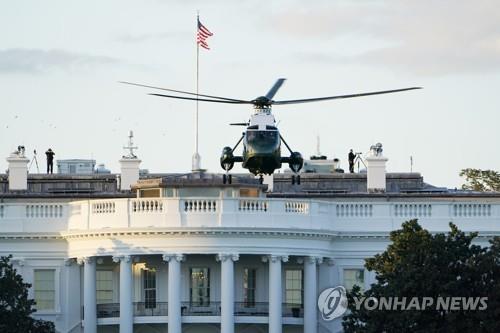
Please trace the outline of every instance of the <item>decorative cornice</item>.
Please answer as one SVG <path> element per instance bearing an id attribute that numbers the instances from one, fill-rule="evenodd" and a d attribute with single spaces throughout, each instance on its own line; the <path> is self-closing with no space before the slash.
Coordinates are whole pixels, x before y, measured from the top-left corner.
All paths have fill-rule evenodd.
<path id="1" fill-rule="evenodd" d="M 170 230 L 163 230 L 132 230 L 126 231 L 122 230 L 118 231 L 101 231 L 97 230 L 78 232 L 77 233 L 69 232 L 62 233 L 62 238 L 69 240 L 75 239 L 98 238 L 142 236 L 172 236 L 176 237 L 183 236 L 216 236 L 261 237 L 279 237 L 298 238 L 302 239 L 307 238 L 328 240 L 337 235 L 337 233 L 324 230 L 313 231 L 309 230 L 300 231 L 282 230 L 273 229 L 269 230 L 242 229 L 238 230 L 233 229 L 231 230 L 223 229 L 219 230 L 213 229 L 206 229 L 184 230 L 180 229 Z"/>

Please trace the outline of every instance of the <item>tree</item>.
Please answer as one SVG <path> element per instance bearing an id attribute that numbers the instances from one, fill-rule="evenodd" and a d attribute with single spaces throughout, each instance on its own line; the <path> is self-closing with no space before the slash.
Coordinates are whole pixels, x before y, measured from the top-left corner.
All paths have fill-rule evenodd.
<path id="1" fill-rule="evenodd" d="M 21 275 L 19 275 L 10 262 L 11 255 L 7 257 L 0 257 L 0 332 L 5 333 L 52 333 L 56 331 L 53 323 L 49 321 L 37 320 L 29 316 L 36 311 L 33 307 L 36 302 L 32 299 L 28 299 L 28 290 L 32 285 L 24 283 Z"/>
<path id="2" fill-rule="evenodd" d="M 432 234 L 420 226 L 416 219 L 403 223 L 402 229 L 391 232 L 390 237 L 392 242 L 384 252 L 366 260 L 365 268 L 376 273 L 376 282 L 363 294 L 356 285 L 348 294 L 348 305 L 349 313 L 344 318 L 343 325 L 345 332 L 496 332 L 500 332 L 500 257 L 500 236 L 493 239 L 489 248 L 471 244 L 478 233 L 465 234 L 450 222 L 450 233 Z M 356 307 L 356 302 L 363 297 L 374 297 L 379 300 L 383 297 L 408 297 L 417 297 L 421 300 L 425 297 L 436 299 L 440 297 L 488 297 L 486 310 L 458 310 L 442 311 L 430 306 L 423 310 L 394 308 L 390 310 L 378 307 L 370 311 L 364 306 Z"/>
<path id="3" fill-rule="evenodd" d="M 479 191 L 483 192 L 492 191 L 500 191 L 500 173 L 496 171 L 490 170 L 485 170 L 468 168 L 460 171 L 460 176 L 465 178 L 466 183 L 462 185 L 462 189 L 467 190 Z"/>

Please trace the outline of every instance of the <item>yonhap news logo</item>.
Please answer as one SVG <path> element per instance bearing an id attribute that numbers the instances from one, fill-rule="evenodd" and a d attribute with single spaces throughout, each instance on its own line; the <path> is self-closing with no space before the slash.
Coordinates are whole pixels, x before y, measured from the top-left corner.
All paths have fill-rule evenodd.
<path id="1" fill-rule="evenodd" d="M 487 309 L 488 305 L 488 297 L 386 297 L 372 297 L 353 297 L 354 308 L 359 311 L 362 307 L 368 311 L 423 311 L 427 310 L 446 311 L 482 311 Z M 348 308 L 348 302 L 346 290 L 343 286 L 339 286 L 331 288 L 327 288 L 319 295 L 317 304 L 323 320 L 327 321 L 331 321 L 344 315 Z"/>
<path id="2" fill-rule="evenodd" d="M 323 320 L 330 321 L 336 318 L 340 317 L 346 312 L 348 304 L 346 290 L 343 286 L 337 286 L 337 287 L 325 289 L 318 297 L 318 307 L 321 313 Z"/>

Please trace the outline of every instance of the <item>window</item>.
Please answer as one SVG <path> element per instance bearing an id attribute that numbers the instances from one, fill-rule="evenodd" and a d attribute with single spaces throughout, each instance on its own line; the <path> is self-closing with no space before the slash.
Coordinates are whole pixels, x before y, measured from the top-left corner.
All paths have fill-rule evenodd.
<path id="1" fill-rule="evenodd" d="M 142 269 L 143 280 L 144 300 L 146 309 L 156 308 L 156 269 Z"/>
<path id="2" fill-rule="evenodd" d="M 34 272 L 34 297 L 36 304 L 35 306 L 37 310 L 55 310 L 55 269 L 35 269 Z"/>
<path id="3" fill-rule="evenodd" d="M 244 271 L 243 281 L 244 301 L 246 307 L 251 307 L 255 306 L 255 300 L 256 278 L 256 269 L 249 268 L 245 268 Z"/>
<path id="4" fill-rule="evenodd" d="M 190 268 L 190 301 L 192 305 L 199 306 L 208 306 L 210 302 L 210 292 L 209 269 L 207 268 Z"/>
<path id="5" fill-rule="evenodd" d="M 343 272 L 343 283 L 344 287 L 348 290 L 351 290 L 354 285 L 358 285 L 361 289 L 362 292 L 364 289 L 364 270 L 362 269 L 344 269 Z"/>
<path id="6" fill-rule="evenodd" d="M 113 272 L 110 270 L 96 270 L 96 294 L 97 304 L 113 303 Z"/>
<path id="7" fill-rule="evenodd" d="M 286 270 L 285 275 L 285 302 L 289 304 L 298 304 L 303 305 L 303 271 L 300 269 L 289 269 L 291 270 Z"/>

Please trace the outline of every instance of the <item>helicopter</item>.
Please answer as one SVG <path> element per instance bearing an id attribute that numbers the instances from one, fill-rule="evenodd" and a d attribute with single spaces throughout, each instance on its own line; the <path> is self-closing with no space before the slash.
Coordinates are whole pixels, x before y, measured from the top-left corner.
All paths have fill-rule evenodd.
<path id="1" fill-rule="evenodd" d="M 407 91 L 422 88 L 420 87 L 413 87 L 397 89 L 354 94 L 279 101 L 273 99 L 276 94 L 286 80 L 285 78 L 279 78 L 265 95 L 249 100 L 238 99 L 202 94 L 141 84 L 122 81 L 120 83 L 167 91 L 194 97 L 149 93 L 155 96 L 195 101 L 232 104 L 248 104 L 253 105 L 253 113 L 248 122 L 229 124 L 235 126 L 245 126 L 246 130 L 233 147 L 227 146 L 223 148 L 219 163 L 225 172 L 223 176 L 223 184 L 232 183 L 232 178 L 229 172 L 233 167 L 235 163 L 241 163 L 243 167 L 256 176 L 259 176 L 261 184 L 263 180 L 263 175 L 271 175 L 286 162 L 292 172 L 292 185 L 301 183 L 299 173 L 303 166 L 304 160 L 300 152 L 292 150 L 279 131 L 272 110 L 272 105 L 285 105 L 323 101 L 328 100 L 350 98 Z M 241 155 L 235 155 L 235 150 L 243 141 L 243 151 Z M 281 156 L 281 142 L 289 152 L 289 156 Z"/>

